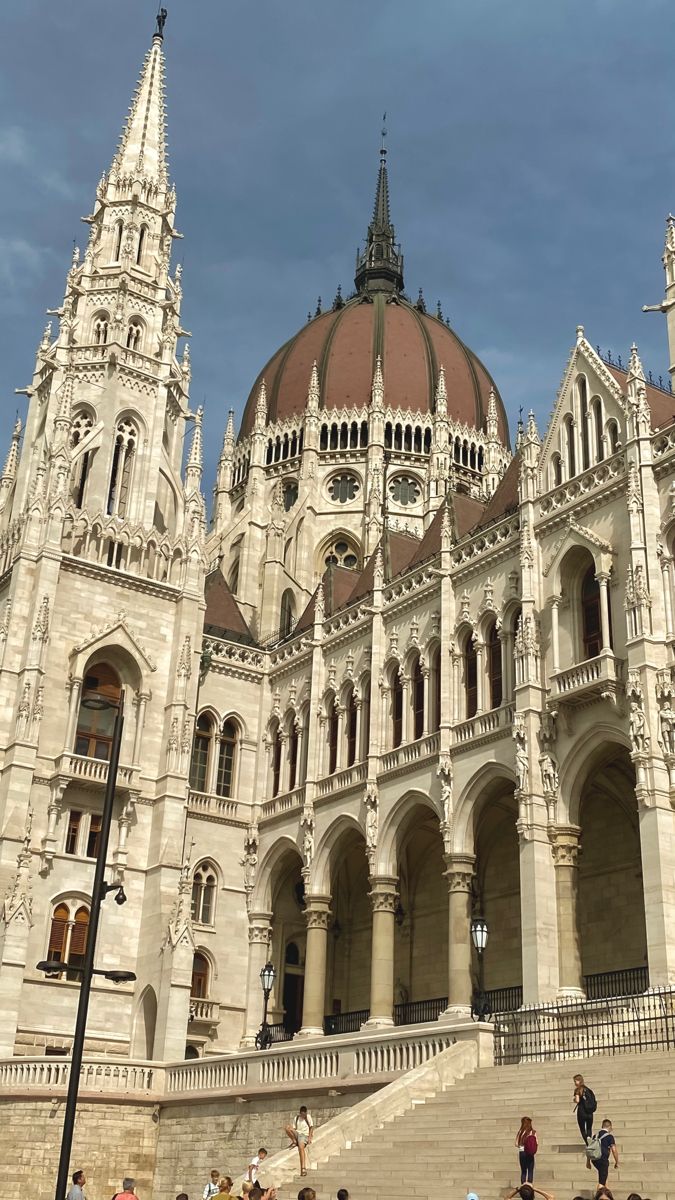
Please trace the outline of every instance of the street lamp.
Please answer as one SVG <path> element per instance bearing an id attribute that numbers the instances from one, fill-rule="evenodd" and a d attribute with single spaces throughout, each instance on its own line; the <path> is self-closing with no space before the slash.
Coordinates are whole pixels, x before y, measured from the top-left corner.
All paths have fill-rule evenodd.
<path id="1" fill-rule="evenodd" d="M 122 885 L 107 883 L 104 878 L 115 795 L 115 790 L 123 727 L 124 692 L 120 692 L 119 703 L 114 703 L 99 692 L 83 697 L 82 706 L 100 710 L 106 708 L 115 709 L 115 716 L 105 790 L 98 852 L 93 881 L 88 934 L 82 966 L 67 968 L 80 976 L 80 987 L 76 1020 L 71 1053 L 71 1061 L 55 1196 L 55 1200 L 64 1200 L 68 1187 L 69 1170 L 90 994 L 93 975 L 101 975 L 115 984 L 135 981 L 134 972 L 118 970 L 102 971 L 93 966 L 102 901 L 111 890 L 116 892 L 115 901 L 121 905 L 127 900 Z M 53 960 L 42 960 L 36 968 L 49 974 L 58 973 L 64 969 L 64 963 Z"/>
<path id="2" fill-rule="evenodd" d="M 269 960 L 260 971 L 260 978 L 264 999 L 263 1016 L 262 1023 L 255 1040 L 256 1048 L 260 1050 L 268 1049 L 272 1042 L 272 1034 L 267 1019 L 269 997 L 274 985 L 276 974 L 275 967 Z"/>
<path id="3" fill-rule="evenodd" d="M 484 988 L 484 952 L 487 946 L 489 931 L 487 921 L 481 916 L 475 916 L 471 922 L 471 938 L 478 957 L 478 988 L 474 990 L 472 998 L 471 1011 L 472 1018 L 476 1020 L 487 1020 L 492 1014 L 490 1002 Z"/>

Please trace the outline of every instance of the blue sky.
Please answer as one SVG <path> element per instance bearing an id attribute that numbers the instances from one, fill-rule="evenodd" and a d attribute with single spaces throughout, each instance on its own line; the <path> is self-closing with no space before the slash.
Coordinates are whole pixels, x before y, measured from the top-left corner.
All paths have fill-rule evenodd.
<path id="1" fill-rule="evenodd" d="M 513 428 L 520 404 L 545 426 L 578 322 L 594 344 L 624 355 L 635 338 L 646 368 L 667 376 L 665 320 L 639 309 L 663 298 L 662 251 L 665 216 L 675 205 L 672 121 L 672 6 L 663 0 L 565 0 L 557 5 L 536 0 L 340 0 L 169 0 L 166 33 L 168 124 L 171 173 L 178 192 L 179 255 L 184 263 L 183 325 L 192 331 L 193 407 L 205 401 L 209 490 L 229 406 L 239 415 L 256 374 L 275 349 L 302 325 L 319 294 L 330 303 L 338 283 L 350 291 L 356 245 L 364 235 L 372 206 L 382 111 L 387 110 L 392 215 L 406 256 L 406 288 L 413 297 L 421 285 L 430 308 L 440 298 L 445 316 L 496 376 Z M 109 164 L 154 23 L 154 4 L 139 0 L 12 0 L 3 13 L 0 52 L 0 436 L 4 450 L 17 405 L 14 388 L 28 384 L 47 308 L 60 304 L 74 236 L 83 246 L 87 232 L 78 219 L 91 209 L 97 179 Z"/>

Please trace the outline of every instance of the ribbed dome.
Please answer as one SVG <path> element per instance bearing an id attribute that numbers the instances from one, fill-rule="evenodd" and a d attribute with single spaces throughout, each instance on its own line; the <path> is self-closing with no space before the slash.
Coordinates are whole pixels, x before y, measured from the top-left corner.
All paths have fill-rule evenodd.
<path id="1" fill-rule="evenodd" d="M 386 407 L 427 414 L 434 411 L 434 397 L 440 366 L 444 367 L 448 399 L 447 406 L 449 419 L 480 430 L 484 429 L 490 388 L 495 387 L 500 438 L 505 446 L 509 445 L 508 423 L 501 397 L 482 362 L 441 319 L 421 311 L 398 294 L 374 292 L 351 299 L 342 307 L 312 319 L 272 357 L 259 374 L 246 403 L 239 438 L 248 437 L 253 429 L 256 405 L 262 379 L 266 382 L 269 423 L 289 419 L 304 412 L 313 361 L 318 363 L 321 407 L 326 410 L 369 406 L 377 356 L 381 354 Z"/>

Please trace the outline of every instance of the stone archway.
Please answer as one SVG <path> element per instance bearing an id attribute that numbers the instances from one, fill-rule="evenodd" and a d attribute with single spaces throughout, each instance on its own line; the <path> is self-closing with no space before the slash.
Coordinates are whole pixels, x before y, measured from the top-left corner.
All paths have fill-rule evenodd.
<path id="1" fill-rule="evenodd" d="M 370 1004 L 371 949 L 372 941 L 372 916 L 369 892 L 368 864 L 364 836 L 355 828 L 347 827 L 333 845 L 330 856 L 330 904 L 331 914 L 328 937 L 326 973 L 326 1017 L 337 1018 L 346 1014 L 362 1014 L 351 1023 L 357 1028 Z M 345 1021 L 333 1021 L 337 1029 L 343 1029 Z"/>
<path id="2" fill-rule="evenodd" d="M 627 990 L 643 990 L 647 985 L 647 942 L 639 823 L 634 770 L 627 749 L 611 744 L 602 756 L 596 759 L 580 789 L 578 817 L 580 832 L 580 853 L 578 863 L 577 919 L 581 954 L 581 968 L 586 990 L 592 995 L 605 995 Z"/>
<path id="3" fill-rule="evenodd" d="M 506 780 L 495 780 L 490 790 L 474 813 L 474 846 L 476 858 L 473 902 L 475 914 L 483 915 L 488 925 L 489 935 L 484 957 L 485 988 L 490 994 L 494 1010 L 517 1008 L 521 1002 L 523 974 L 522 956 L 520 866 L 519 846 L 516 825 L 518 810 L 511 783 Z M 474 954 L 474 975 L 477 981 L 477 965 Z"/>
<path id="4" fill-rule="evenodd" d="M 447 997 L 448 983 L 448 890 L 445 875 L 444 849 L 437 813 L 428 805 L 413 803 L 406 807 L 405 815 L 397 831 L 397 869 L 400 900 L 395 916 L 396 925 L 394 959 L 394 1001 L 398 1005 L 438 1000 Z M 397 1020 L 406 1021 L 406 1013 L 397 1013 Z"/>
<path id="5" fill-rule="evenodd" d="M 301 872 L 302 861 L 298 851 L 289 846 L 275 865 L 271 882 L 272 910 L 273 918 L 271 938 L 270 956 L 277 972 L 275 987 L 271 1000 L 270 1021 L 282 1025 L 285 1037 L 291 1037 L 301 1028 L 306 948 L 305 888 Z"/>

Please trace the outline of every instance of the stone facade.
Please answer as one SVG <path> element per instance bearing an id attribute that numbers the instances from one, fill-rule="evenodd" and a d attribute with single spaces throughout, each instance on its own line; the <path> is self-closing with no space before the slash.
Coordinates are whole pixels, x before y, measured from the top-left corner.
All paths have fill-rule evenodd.
<path id="1" fill-rule="evenodd" d="M 375 1030 L 418 1019 L 416 1006 L 431 1001 L 446 1020 L 465 1019 L 478 974 L 470 920 L 486 918 L 485 983 L 496 1007 L 675 982 L 675 679 L 672 558 L 675 539 L 675 438 L 672 394 L 646 376 L 634 346 L 625 365 L 604 361 L 579 327 L 543 439 L 531 415 L 511 453 L 501 398 L 484 368 L 437 316 L 406 299 L 389 207 L 386 159 L 382 154 L 374 215 L 354 294 L 313 319 L 255 385 L 238 439 L 231 417 L 225 431 L 210 527 L 202 490 L 202 414 L 189 409 L 190 357 L 181 323 L 182 279 L 170 264 L 176 197 L 166 175 L 162 38 L 154 37 L 118 149 L 96 192 L 86 253 L 73 258 L 55 331 L 48 327 L 38 349 L 24 432 L 17 426 L 0 479 L 0 868 L 5 895 L 0 928 L 0 1037 L 4 1054 L 60 1053 L 70 1044 L 110 743 L 109 708 L 124 690 L 125 724 L 107 877 L 125 887 L 126 905 L 106 904 L 98 945 L 98 965 L 135 970 L 136 985 L 94 986 L 87 1047 L 98 1054 L 169 1060 L 251 1046 L 261 1019 L 260 969 L 270 957 L 278 970 L 270 1018 L 290 1038 L 364 1024 Z M 336 368 L 353 359 L 367 384 L 335 397 Z M 675 283 L 675 225 L 669 221 L 665 257 L 668 308 Z M 65 965 L 47 978 L 35 964 L 47 956 Z"/>

